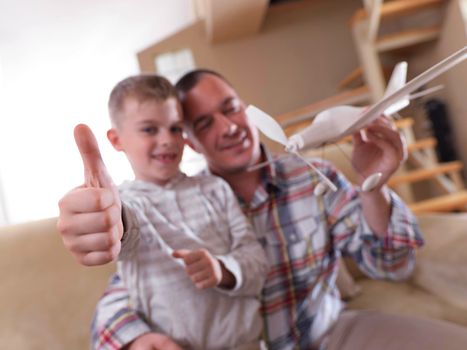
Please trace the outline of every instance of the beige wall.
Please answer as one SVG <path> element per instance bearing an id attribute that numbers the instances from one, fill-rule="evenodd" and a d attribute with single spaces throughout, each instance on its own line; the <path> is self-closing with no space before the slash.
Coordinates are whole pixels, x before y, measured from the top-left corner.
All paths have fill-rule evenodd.
<path id="1" fill-rule="evenodd" d="M 434 45 L 427 46 L 416 54 L 412 58 L 409 62 L 409 69 L 413 75 L 418 74 L 454 52 L 467 45 L 467 37 L 466 18 L 463 18 L 461 8 L 461 2 L 466 0 L 453 0 L 448 3 L 443 21 L 442 33 L 440 39 L 436 41 Z M 439 84 L 445 85 L 444 89 L 435 96 L 447 103 L 450 114 L 450 119 L 453 130 L 457 150 L 460 158 L 464 164 L 467 164 L 467 128 L 467 105 L 466 101 L 467 79 L 467 61 L 464 62 L 445 73 L 430 84 L 432 86 Z"/>
<path id="2" fill-rule="evenodd" d="M 302 1 L 300 5 L 290 6 L 284 5 L 274 7 L 268 11 L 263 27 L 257 35 L 220 44 L 210 45 L 205 37 L 203 23 L 197 23 L 138 54 L 142 72 L 154 72 L 153 58 L 158 54 L 187 47 L 192 49 L 197 67 L 216 69 L 226 76 L 241 93 L 243 98 L 249 103 L 255 104 L 274 115 L 287 112 L 336 93 L 337 82 L 358 65 L 356 54 L 347 22 L 355 10 L 361 6 L 361 0 L 316 0 Z"/>

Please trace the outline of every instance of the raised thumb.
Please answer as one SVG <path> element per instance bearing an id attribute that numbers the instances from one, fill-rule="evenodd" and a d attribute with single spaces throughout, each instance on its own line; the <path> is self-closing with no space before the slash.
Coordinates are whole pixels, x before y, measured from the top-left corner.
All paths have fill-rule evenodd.
<path id="1" fill-rule="evenodd" d="M 113 182 L 107 171 L 107 170 L 101 156 L 97 141 L 91 129 L 86 124 L 80 124 L 75 127 L 74 132 L 75 141 L 80 153 L 84 165 L 85 183 L 87 187 L 113 188 Z"/>

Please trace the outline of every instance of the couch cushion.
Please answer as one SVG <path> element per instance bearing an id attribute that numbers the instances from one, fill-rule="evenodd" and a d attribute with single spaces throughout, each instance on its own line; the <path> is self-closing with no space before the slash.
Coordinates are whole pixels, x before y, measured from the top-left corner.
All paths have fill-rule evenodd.
<path id="1" fill-rule="evenodd" d="M 439 214 L 425 215 L 420 217 L 420 226 L 425 237 L 426 241 L 426 247 L 420 250 L 416 267 L 413 280 L 414 284 L 436 295 L 452 305 L 463 309 L 467 316 L 467 214 L 461 214 Z"/>
<path id="2" fill-rule="evenodd" d="M 79 265 L 65 249 L 55 227 L 57 219 L 48 219 L 30 223 L 0 228 L 0 269 L 1 273 L 0 296 L 0 343 L 2 348 L 19 350 L 24 349 L 89 349 L 89 329 L 95 305 L 106 285 L 108 278 L 114 269 L 112 264 L 101 267 L 84 267 Z"/>

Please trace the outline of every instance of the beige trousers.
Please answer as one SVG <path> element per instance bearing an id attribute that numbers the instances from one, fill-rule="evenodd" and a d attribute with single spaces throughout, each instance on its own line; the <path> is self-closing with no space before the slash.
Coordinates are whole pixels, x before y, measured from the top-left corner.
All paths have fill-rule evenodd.
<path id="1" fill-rule="evenodd" d="M 344 311 L 335 325 L 330 331 L 324 341 L 326 350 L 443 350 L 467 350 L 467 328 L 445 321 L 421 318 L 417 317 L 386 314 L 374 311 Z"/>

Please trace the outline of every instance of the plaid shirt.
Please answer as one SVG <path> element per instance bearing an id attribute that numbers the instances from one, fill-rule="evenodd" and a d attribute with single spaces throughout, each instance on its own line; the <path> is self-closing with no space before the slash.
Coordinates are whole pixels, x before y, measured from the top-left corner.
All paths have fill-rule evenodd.
<path id="1" fill-rule="evenodd" d="M 336 320 L 343 307 L 336 285 L 338 258 L 342 255 L 351 255 L 362 270 L 372 278 L 403 279 L 409 275 L 414 265 L 414 249 L 423 243 L 415 218 L 395 194 L 391 192 L 392 212 L 387 232 L 384 238 L 376 236 L 365 221 L 357 191 L 344 177 L 328 164 L 317 160 L 313 162 L 338 188 L 337 192 L 327 191 L 323 196 L 315 196 L 312 191 L 319 182 L 318 176 L 302 161 L 293 157 L 281 157 L 264 169 L 262 180 L 250 204 L 241 203 L 244 211 L 251 221 L 258 239 L 265 249 L 271 267 L 262 294 L 262 311 L 264 318 L 264 335 L 270 350 L 309 349 L 329 328 Z M 114 315 L 103 328 L 93 327 L 94 345 L 98 339 L 102 345 L 99 349 L 117 349 L 148 330 L 144 320 L 128 307 L 128 294 L 124 289 L 119 278 L 115 277 L 99 303 L 115 310 Z M 266 158 L 270 160 L 271 156 L 266 152 Z"/>
<path id="2" fill-rule="evenodd" d="M 376 236 L 366 223 L 357 191 L 344 177 L 328 164 L 318 160 L 312 161 L 339 189 L 335 192 L 328 190 L 323 196 L 314 196 L 313 190 L 320 180 L 316 173 L 301 160 L 294 157 L 279 158 L 263 172 L 262 185 L 257 190 L 250 204 L 242 203 L 243 210 L 251 220 L 258 239 L 265 249 L 271 267 L 262 294 L 262 311 L 264 318 L 264 333 L 270 349 L 310 349 L 337 319 L 343 307 L 336 284 L 338 258 L 342 255 L 351 255 L 364 272 L 374 278 L 402 279 L 409 275 L 414 265 L 414 248 L 423 244 L 415 218 L 395 194 L 391 193 L 392 209 L 389 227 L 384 239 Z M 266 153 L 266 158 L 270 160 L 271 156 Z"/>

